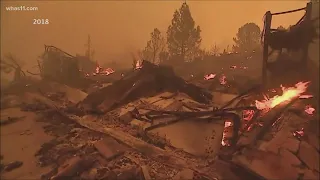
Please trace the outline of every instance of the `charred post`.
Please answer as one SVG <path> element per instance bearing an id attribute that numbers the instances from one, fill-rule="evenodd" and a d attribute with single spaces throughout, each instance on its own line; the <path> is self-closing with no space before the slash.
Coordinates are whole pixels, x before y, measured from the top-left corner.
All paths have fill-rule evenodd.
<path id="1" fill-rule="evenodd" d="M 308 55 L 309 44 L 306 44 L 303 48 L 303 53 L 301 63 L 301 65 L 305 68 L 307 67 Z M 311 22 L 312 10 L 312 3 L 310 2 L 308 4 L 307 2 L 305 17 L 304 21 L 308 24 L 313 22 Z"/>
<path id="2" fill-rule="evenodd" d="M 267 81 L 267 70 L 268 54 L 269 45 L 268 43 L 268 39 L 270 32 L 271 23 L 272 19 L 272 15 L 270 11 L 267 11 L 265 15 L 265 19 L 263 43 L 263 56 L 262 79 L 262 84 L 265 85 L 266 85 Z"/>

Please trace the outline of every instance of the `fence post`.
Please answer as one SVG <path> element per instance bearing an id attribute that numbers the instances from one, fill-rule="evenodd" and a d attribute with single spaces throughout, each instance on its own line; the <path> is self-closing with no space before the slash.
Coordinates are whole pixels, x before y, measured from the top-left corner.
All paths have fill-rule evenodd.
<path id="1" fill-rule="evenodd" d="M 269 46 L 268 39 L 270 35 L 270 30 L 272 18 L 272 15 L 270 11 L 267 11 L 265 15 L 265 25 L 264 29 L 263 46 L 263 55 L 262 72 L 262 82 L 263 86 L 266 86 L 267 84 L 267 69 L 268 55 L 269 51 L 268 53 Z"/>
<path id="2" fill-rule="evenodd" d="M 308 58 L 309 57 L 308 54 L 309 45 L 308 44 L 304 47 L 303 48 L 301 63 L 302 63 L 301 65 L 305 68 L 307 68 Z M 311 21 L 312 11 L 312 4 L 310 1 L 308 4 L 307 2 L 305 17 L 304 21 L 307 21 L 304 23 L 308 24 L 312 22 L 309 21 Z"/>

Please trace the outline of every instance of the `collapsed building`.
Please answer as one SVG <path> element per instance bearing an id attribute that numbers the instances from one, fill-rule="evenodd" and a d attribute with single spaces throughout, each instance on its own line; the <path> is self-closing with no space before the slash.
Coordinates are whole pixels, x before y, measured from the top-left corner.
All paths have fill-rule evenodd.
<path id="1" fill-rule="evenodd" d="M 42 61 L 38 62 L 40 70 L 40 74 L 43 79 L 57 81 L 57 82 L 71 86 L 82 88 L 85 88 L 96 81 L 86 77 L 92 76 L 101 75 L 107 75 L 111 74 L 115 71 L 110 68 L 105 69 L 101 67 L 98 63 L 91 60 L 87 57 L 78 55 L 74 56 L 54 46 L 49 46 L 45 45 L 45 50 L 42 56 Z"/>

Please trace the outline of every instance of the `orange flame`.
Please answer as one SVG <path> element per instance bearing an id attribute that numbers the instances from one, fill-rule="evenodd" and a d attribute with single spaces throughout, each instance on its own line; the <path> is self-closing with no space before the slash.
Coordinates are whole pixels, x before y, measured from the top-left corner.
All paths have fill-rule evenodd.
<path id="1" fill-rule="evenodd" d="M 211 74 L 213 73 L 206 75 L 204 76 L 204 80 L 208 80 L 212 79 L 216 77 L 216 74 Z"/>
<path id="2" fill-rule="evenodd" d="M 228 119 L 226 122 L 225 120 L 223 135 L 221 142 L 221 145 L 224 146 L 230 146 L 230 143 L 228 139 L 228 134 L 230 133 L 229 130 L 230 132 L 232 125 L 233 127 L 232 121 L 231 123 Z"/>
<path id="3" fill-rule="evenodd" d="M 220 78 L 219 80 L 221 85 L 225 85 L 227 83 L 226 78 L 227 77 L 223 74 Z"/>
<path id="4" fill-rule="evenodd" d="M 314 114 L 315 110 L 316 109 L 311 106 L 311 105 L 307 105 L 305 109 L 305 112 L 310 115 Z"/>
<path id="5" fill-rule="evenodd" d="M 142 62 L 139 60 L 137 60 L 135 67 L 136 71 L 137 69 L 141 69 L 142 67 Z"/>
<path id="6" fill-rule="evenodd" d="M 309 98 L 313 96 L 311 95 L 303 95 L 301 94 L 305 93 L 310 82 L 299 82 L 293 87 L 286 88 L 281 85 L 282 91 L 282 95 L 280 96 L 277 95 L 272 98 L 267 98 L 269 97 L 264 96 L 265 99 L 261 101 L 256 100 L 255 102 L 257 109 L 262 110 L 267 110 L 272 108 L 286 101 L 289 101 L 295 98 L 295 97 L 304 98 Z"/>

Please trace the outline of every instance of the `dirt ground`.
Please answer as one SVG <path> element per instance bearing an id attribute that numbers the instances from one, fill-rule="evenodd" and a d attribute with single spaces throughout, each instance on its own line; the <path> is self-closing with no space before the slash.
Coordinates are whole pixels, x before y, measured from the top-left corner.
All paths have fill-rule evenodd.
<path id="1" fill-rule="evenodd" d="M 36 121 L 37 117 L 36 113 L 30 112 L 24 112 L 19 109 L 21 108 L 11 108 L 1 111 L 1 121 L 7 120 L 11 116 L 22 117 L 15 122 L 1 127 L 1 155 L 3 159 L 2 163 L 6 164 L 12 162 L 16 161 L 20 161 L 24 164 L 15 170 L 3 173 L 2 176 L 3 179 L 39 179 L 41 175 L 49 171 L 51 168 L 38 166 L 37 162 L 39 162 L 35 156 L 36 152 L 40 149 L 41 145 L 45 143 L 50 141 L 52 137 L 45 133 L 43 127 L 45 123 Z"/>

